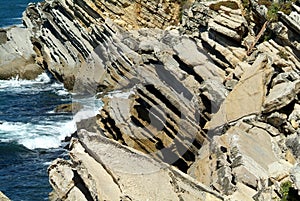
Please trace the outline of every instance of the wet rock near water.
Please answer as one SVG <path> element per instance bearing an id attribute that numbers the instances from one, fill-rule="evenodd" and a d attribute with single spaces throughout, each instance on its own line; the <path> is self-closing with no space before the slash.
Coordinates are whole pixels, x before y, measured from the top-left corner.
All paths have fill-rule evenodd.
<path id="1" fill-rule="evenodd" d="M 54 110 L 55 113 L 71 113 L 75 114 L 80 111 L 83 107 L 80 103 L 74 102 L 67 104 L 62 104 L 57 106 Z"/>

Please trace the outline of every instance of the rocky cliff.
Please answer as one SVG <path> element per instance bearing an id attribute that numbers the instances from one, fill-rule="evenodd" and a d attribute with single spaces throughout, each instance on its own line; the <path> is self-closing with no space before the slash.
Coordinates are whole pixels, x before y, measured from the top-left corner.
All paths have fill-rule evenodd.
<path id="1" fill-rule="evenodd" d="M 32 60 L 30 64 L 50 72 L 69 89 L 78 94 L 84 95 L 97 94 L 104 104 L 96 117 L 78 123 L 78 131 L 70 146 L 70 160 L 57 159 L 48 169 L 53 191 L 50 196 L 50 200 L 246 200 L 299 199 L 299 134 L 300 112 L 299 94 L 300 40 L 299 33 L 300 1 L 283 2 L 257 1 L 174 1 L 170 0 L 154 1 L 130 1 L 51 0 L 29 6 L 23 16 L 25 28 L 21 29 L 27 37 L 26 41 L 17 42 L 19 35 L 3 38 L 17 29 L 1 31 L 1 51 L 15 43 L 20 56 L 8 59 L 4 67 L 20 57 L 25 61 Z"/>

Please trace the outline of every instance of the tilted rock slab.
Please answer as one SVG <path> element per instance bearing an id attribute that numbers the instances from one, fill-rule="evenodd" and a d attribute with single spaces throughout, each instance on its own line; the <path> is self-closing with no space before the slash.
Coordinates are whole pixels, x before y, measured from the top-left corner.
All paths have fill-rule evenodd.
<path id="1" fill-rule="evenodd" d="M 76 194 L 83 200 L 163 200 L 161 201 L 170 200 L 201 200 L 205 201 L 216 200 L 223 200 L 222 196 L 173 167 L 157 161 L 142 153 L 94 133 L 90 133 L 82 129 L 78 134 L 79 140 L 73 139 L 70 153 L 71 163 L 60 159 L 55 161 L 49 168 L 50 182 L 53 187 L 52 200 L 72 200 Z"/>
<path id="2" fill-rule="evenodd" d="M 269 61 L 266 55 L 260 55 L 252 66 L 246 70 L 238 84 L 234 88 L 229 94 L 224 101 L 219 110 L 205 126 L 206 129 L 212 130 L 219 127 L 223 126 L 229 123 L 237 120 L 243 117 L 253 114 L 257 114 L 261 113 L 266 93 L 266 86 L 269 81 L 272 74 L 272 69 L 270 65 Z"/>
<path id="3" fill-rule="evenodd" d="M 251 200 L 252 198 L 266 181 L 279 181 L 288 176 L 293 164 L 291 164 L 281 158 L 281 152 L 274 140 L 268 132 L 261 128 L 261 123 L 255 121 L 250 124 L 245 123 L 240 120 L 224 134 L 220 136 L 214 136 L 211 142 L 205 145 L 200 149 L 199 156 L 189 170 L 188 173 L 199 181 L 209 186 L 211 185 L 220 192 L 229 196 L 230 200 L 236 200 L 236 198 L 242 196 L 247 198 L 237 200 Z M 252 194 L 241 195 L 248 191 Z M 272 183 L 268 185 L 272 187 Z"/>
<path id="4" fill-rule="evenodd" d="M 23 79 L 34 79 L 43 72 L 43 70 L 37 61 L 35 52 L 31 43 L 30 38 L 31 34 L 30 30 L 18 27 L 13 27 L 1 32 L 4 39 L 0 45 L 0 79 L 10 79 L 16 77 Z"/>

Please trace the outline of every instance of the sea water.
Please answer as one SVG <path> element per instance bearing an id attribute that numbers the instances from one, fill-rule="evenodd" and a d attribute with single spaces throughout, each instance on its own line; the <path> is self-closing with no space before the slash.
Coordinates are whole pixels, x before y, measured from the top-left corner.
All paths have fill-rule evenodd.
<path id="1" fill-rule="evenodd" d="M 57 158 L 68 158 L 66 151 L 62 148 L 66 145 L 61 141 L 76 131 L 76 122 L 89 117 L 96 115 L 103 104 L 94 97 L 79 97 L 66 91 L 63 87 L 63 85 L 52 79 L 44 72 L 37 79 L 30 81 L 16 78 L 9 80 L 0 80 L 0 191 L 2 191 L 14 201 L 35 201 L 48 200 L 48 195 L 51 190 L 48 180 L 47 169 L 51 162 Z M 80 102 L 84 108 L 76 114 L 60 113 L 55 113 L 54 110 L 57 105 L 71 102 Z"/>
<path id="2" fill-rule="evenodd" d="M 62 85 L 45 73 L 44 73 L 36 79 L 31 81 L 21 80 L 16 78 L 9 80 L 0 80 L 0 191 L 4 192 L 8 197 L 14 201 L 35 201 L 48 200 L 48 195 L 51 189 L 48 179 L 47 169 L 51 162 L 57 158 L 68 158 L 66 151 L 62 148 L 66 145 L 61 142 L 66 136 L 69 136 L 76 131 L 76 122 L 82 119 L 95 115 L 101 106 L 101 102 L 97 101 L 94 97 L 75 99 L 75 96 L 65 90 Z M 8 1 L 0 0 L 0 27 L 6 27 L 12 25 L 20 25 L 22 14 L 30 0 L 14 0 Z M 65 113 L 55 113 L 54 110 L 57 105 L 67 103 L 71 103 L 72 101 L 79 102 L 85 107 L 76 115 Z"/>
<path id="3" fill-rule="evenodd" d="M 62 147 L 61 141 L 66 136 L 77 130 L 72 115 L 64 113 L 54 113 L 53 110 L 57 105 L 71 102 L 71 95 L 63 89 L 62 85 L 52 80 L 44 73 L 35 80 L 31 81 L 20 80 L 16 78 L 6 81 L 0 80 L 0 190 L 13 200 L 17 201 L 22 200 L 47 200 L 48 194 L 51 190 L 48 181 L 47 168 L 52 160 L 58 157 L 66 158 L 66 154 Z"/>
<path id="4" fill-rule="evenodd" d="M 11 1 L 4 0 L 0 0 L 0 27 L 7 27 L 13 25 L 20 26 L 22 22 L 22 14 L 25 10 L 29 2 L 38 2 L 38 0 L 9 0 Z"/>

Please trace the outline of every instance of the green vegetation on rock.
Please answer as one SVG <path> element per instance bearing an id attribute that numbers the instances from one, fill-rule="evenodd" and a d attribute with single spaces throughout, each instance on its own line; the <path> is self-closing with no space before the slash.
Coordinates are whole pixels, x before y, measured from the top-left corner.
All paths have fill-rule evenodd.
<path id="1" fill-rule="evenodd" d="M 239 8 L 237 3 L 233 1 L 223 1 L 213 4 L 210 5 L 209 8 L 215 11 L 218 11 L 219 10 L 221 6 L 223 6 L 233 9 L 237 9 Z"/>
<path id="2" fill-rule="evenodd" d="M 280 191 L 281 197 L 282 195 L 281 201 L 298 201 L 299 199 L 298 191 L 296 190 L 292 187 L 292 183 L 291 181 L 287 181 L 287 182 L 282 183 L 280 187 Z"/>
<path id="3" fill-rule="evenodd" d="M 268 9 L 267 16 L 267 20 L 272 21 L 278 21 L 278 12 L 280 11 L 288 15 L 291 13 L 292 9 L 292 4 L 296 2 L 296 0 L 287 1 L 281 0 L 277 1 L 279 2 L 274 2 L 271 0 L 259 0 L 258 3 L 260 5 L 265 5 Z"/>

